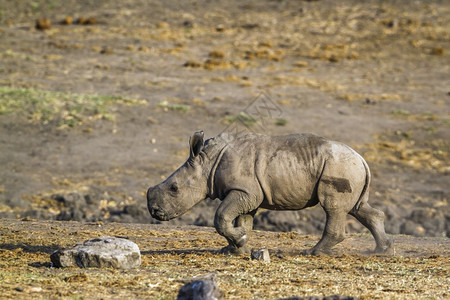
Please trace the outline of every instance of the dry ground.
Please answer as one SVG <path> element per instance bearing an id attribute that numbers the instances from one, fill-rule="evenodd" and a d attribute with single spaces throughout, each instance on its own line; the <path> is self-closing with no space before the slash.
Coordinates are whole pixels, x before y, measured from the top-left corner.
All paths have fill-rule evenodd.
<path id="1" fill-rule="evenodd" d="M 319 237 L 293 233 L 255 232 L 250 242 L 253 248 L 267 247 L 271 253 L 271 262 L 252 261 L 246 256 L 234 257 L 221 255 L 216 251 L 227 243 L 210 227 L 125 224 L 110 223 L 106 224 L 92 223 L 84 224 L 75 222 L 0 220 L 0 293 L 4 299 L 50 299 L 54 298 L 81 299 L 113 299 L 122 298 L 174 299 L 184 280 L 213 272 L 217 274 L 218 284 L 226 299 L 271 299 L 293 296 L 316 296 L 343 295 L 359 297 L 363 299 L 433 299 L 449 297 L 450 243 L 447 238 L 417 238 L 401 235 L 396 236 L 395 253 L 387 256 L 373 256 L 364 254 L 373 247 L 373 238 L 367 235 L 353 234 L 337 247 L 335 256 L 299 256 L 300 251 L 312 246 Z M 89 238 L 103 235 L 126 237 L 139 245 L 142 255 L 142 264 L 140 268 L 128 271 L 108 269 L 57 269 L 51 267 L 49 255 L 55 249 L 72 246 Z"/>

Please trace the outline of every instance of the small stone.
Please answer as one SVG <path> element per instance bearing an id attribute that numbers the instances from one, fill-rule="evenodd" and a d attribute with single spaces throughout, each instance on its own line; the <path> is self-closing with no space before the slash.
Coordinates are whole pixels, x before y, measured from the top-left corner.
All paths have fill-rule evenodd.
<path id="1" fill-rule="evenodd" d="M 90 17 L 86 20 L 88 21 L 84 24 L 87 25 L 93 25 L 97 24 L 97 19 L 94 17 Z"/>
<path id="2" fill-rule="evenodd" d="M 30 287 L 28 288 L 27 288 L 26 292 L 30 293 L 31 291 L 31 293 L 36 292 L 41 292 L 42 290 L 42 288 L 40 287 Z"/>
<path id="3" fill-rule="evenodd" d="M 221 32 L 225 31 L 225 27 L 222 25 L 218 25 L 217 27 L 216 25 L 216 30 L 217 32 Z"/>
<path id="4" fill-rule="evenodd" d="M 150 52 L 150 48 L 146 46 L 140 46 L 138 49 L 139 51 L 144 52 Z"/>
<path id="5" fill-rule="evenodd" d="M 199 63 L 195 61 L 188 61 L 182 66 L 192 68 L 197 68 L 201 67 L 201 63 Z"/>
<path id="6" fill-rule="evenodd" d="M 264 47 L 271 48 L 273 46 L 271 41 L 263 41 L 259 43 L 259 47 Z"/>
<path id="7" fill-rule="evenodd" d="M 88 278 L 86 274 L 84 273 L 79 273 L 81 274 L 77 274 L 66 277 L 63 280 L 66 282 L 83 282 L 87 281 Z"/>
<path id="8" fill-rule="evenodd" d="M 383 25 L 384 25 L 389 28 L 394 28 L 398 26 L 398 21 L 394 19 L 387 19 L 382 21 Z"/>
<path id="9" fill-rule="evenodd" d="M 216 283 L 216 274 L 210 274 L 202 278 L 196 277 L 193 278 L 187 283 L 180 288 L 177 298 L 177 300 L 217 300 L 222 298 L 221 293 Z"/>
<path id="10" fill-rule="evenodd" d="M 434 55 L 440 56 L 445 54 L 445 51 L 443 47 L 439 46 L 435 47 L 434 46 L 431 50 L 431 54 Z"/>
<path id="11" fill-rule="evenodd" d="M 339 62 L 339 58 L 335 55 L 333 53 L 329 58 L 328 60 L 331 62 L 335 63 Z"/>
<path id="12" fill-rule="evenodd" d="M 85 241 L 83 244 L 77 244 L 74 248 L 56 250 L 50 257 L 52 262 L 56 267 L 66 267 L 77 266 L 83 268 L 93 267 L 102 268 L 110 267 L 120 269 L 130 269 L 140 266 L 141 262 L 141 257 L 139 247 L 134 243 L 126 239 L 104 236 L 105 237 L 96 238 Z"/>
<path id="13" fill-rule="evenodd" d="M 225 57 L 225 53 L 222 52 L 222 51 L 214 50 L 216 51 L 212 51 L 209 53 L 209 57 L 219 59 L 221 59 Z"/>
<path id="14" fill-rule="evenodd" d="M 81 17 L 79 18 L 78 18 L 76 23 L 82 25 L 93 25 L 97 24 L 97 19 L 94 17 L 85 18 L 87 17 Z"/>
<path id="15" fill-rule="evenodd" d="M 85 24 L 87 19 L 85 17 L 81 17 L 77 19 L 76 23 L 82 25 L 83 25 Z"/>
<path id="16" fill-rule="evenodd" d="M 187 28 L 193 28 L 194 26 L 194 25 L 193 21 L 189 20 L 187 20 L 183 22 L 183 26 Z"/>
<path id="17" fill-rule="evenodd" d="M 170 25 L 168 23 L 164 22 L 158 22 L 156 25 L 157 28 L 161 29 L 165 29 L 170 27 Z"/>
<path id="18" fill-rule="evenodd" d="M 254 260 L 262 260 L 269 263 L 270 262 L 270 258 L 269 251 L 265 248 L 260 249 L 255 251 L 252 251 L 251 255 L 251 259 Z"/>
<path id="19" fill-rule="evenodd" d="M 352 52 L 349 54 L 347 56 L 348 59 L 358 59 L 359 57 L 359 53 L 352 51 L 354 52 Z"/>
<path id="20" fill-rule="evenodd" d="M 113 53 L 112 49 L 108 48 L 109 47 L 105 47 L 101 49 L 100 54 L 106 54 L 108 55 Z"/>
<path id="21" fill-rule="evenodd" d="M 45 30 L 50 29 L 51 25 L 51 21 L 47 18 L 41 18 L 37 20 L 36 21 L 36 26 L 35 24 L 36 29 L 41 30 Z"/>
<path id="22" fill-rule="evenodd" d="M 300 68 L 304 67 L 307 67 L 309 65 L 308 62 L 304 61 L 298 61 L 293 64 L 295 68 L 296 67 Z"/>
<path id="23" fill-rule="evenodd" d="M 71 16 L 66 16 L 61 22 L 62 25 L 71 25 L 73 22 L 73 20 Z"/>
<path id="24" fill-rule="evenodd" d="M 211 101 L 217 102 L 221 102 L 224 101 L 224 98 L 219 96 L 214 96 L 216 97 L 213 97 Z M 449 94 L 450 96 L 450 91 Z"/>
<path id="25" fill-rule="evenodd" d="M 366 98 L 365 100 L 365 104 L 371 105 L 375 105 L 376 103 L 377 102 L 369 98 Z"/>

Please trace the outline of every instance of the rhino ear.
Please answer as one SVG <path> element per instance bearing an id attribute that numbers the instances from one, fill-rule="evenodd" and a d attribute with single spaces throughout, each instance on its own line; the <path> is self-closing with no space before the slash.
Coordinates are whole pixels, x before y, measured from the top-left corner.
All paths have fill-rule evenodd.
<path id="1" fill-rule="evenodd" d="M 204 132 L 202 131 L 198 131 L 193 134 L 189 141 L 190 147 L 190 158 L 195 157 L 199 154 L 203 147 L 203 142 Z"/>

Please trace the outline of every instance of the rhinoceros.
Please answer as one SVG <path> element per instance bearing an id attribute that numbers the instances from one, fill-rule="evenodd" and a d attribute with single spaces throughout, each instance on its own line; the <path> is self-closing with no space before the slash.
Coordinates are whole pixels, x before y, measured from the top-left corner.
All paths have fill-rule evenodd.
<path id="1" fill-rule="evenodd" d="M 251 133 L 223 133 L 204 142 L 204 131 L 198 131 L 189 139 L 190 155 L 186 162 L 165 180 L 161 183 L 148 189 L 147 194 L 148 209 L 152 217 L 158 220 L 165 221 L 175 218 L 183 214 L 200 201 L 207 198 L 222 200 L 215 214 L 214 225 L 218 233 L 226 238 L 229 244 L 220 251 L 229 254 L 240 254 L 250 252 L 246 244 L 253 225 L 253 218 L 259 208 L 274 210 L 299 210 L 320 204 L 326 213 L 326 223 L 321 240 L 312 248 L 303 253 L 314 255 L 330 253 L 332 247 L 344 240 L 346 215 L 350 214 L 371 231 L 376 243 L 375 252 L 385 252 L 392 246 L 392 240 L 384 231 L 384 213 L 370 206 L 368 202 L 369 188 L 371 177 L 368 165 L 358 153 L 347 145 L 309 133 L 273 136 Z"/>

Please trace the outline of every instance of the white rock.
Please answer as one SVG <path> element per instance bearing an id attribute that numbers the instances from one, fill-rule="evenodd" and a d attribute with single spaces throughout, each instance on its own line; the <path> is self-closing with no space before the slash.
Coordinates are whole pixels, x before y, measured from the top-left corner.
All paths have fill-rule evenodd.
<path id="1" fill-rule="evenodd" d="M 120 269 L 130 269 L 140 266 L 141 262 L 141 257 L 139 247 L 134 243 L 126 239 L 104 236 L 103 237 L 91 239 L 86 241 L 82 244 L 78 244 L 72 248 L 58 250 L 51 254 L 50 259 L 56 267 L 66 267 L 77 266 L 83 268 L 94 267 L 103 268 L 110 267 Z"/>
<path id="2" fill-rule="evenodd" d="M 260 260 L 262 260 L 266 262 L 270 262 L 270 257 L 268 249 L 264 248 L 254 251 L 252 251 L 251 255 L 251 259 Z"/>

